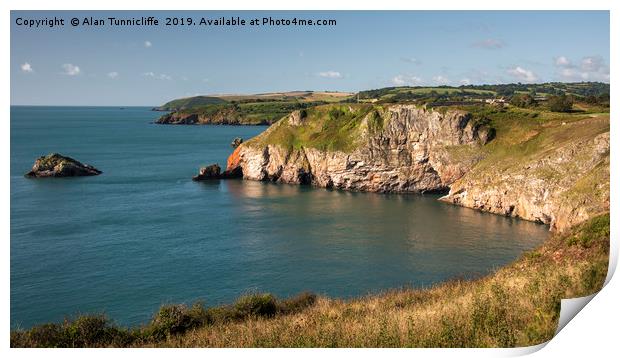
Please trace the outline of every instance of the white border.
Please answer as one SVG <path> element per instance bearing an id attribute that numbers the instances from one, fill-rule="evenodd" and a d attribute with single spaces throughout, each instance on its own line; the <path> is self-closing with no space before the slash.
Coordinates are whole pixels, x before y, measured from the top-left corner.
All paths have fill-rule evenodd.
<path id="1" fill-rule="evenodd" d="M 10 10 L 227 10 L 355 10 L 359 9 L 388 10 L 599 10 L 611 10 L 611 22 L 610 67 L 612 75 L 618 64 L 618 33 L 620 22 L 618 14 L 620 1 L 590 0 L 582 2 L 552 1 L 545 0 L 495 1 L 474 0 L 464 1 L 455 0 L 411 2 L 390 0 L 374 1 L 357 1 L 339 4 L 332 0 L 297 1 L 267 0 L 258 1 L 244 0 L 232 0 L 215 2 L 182 0 L 168 1 L 150 1 L 131 3 L 125 0 L 92 1 L 60 0 L 53 1 L 37 0 L 3 0 L 0 5 L 3 10 L 1 14 L 3 50 L 2 63 L 2 96 L 4 115 L 2 119 L 1 144 L 3 154 L 0 163 L 5 172 L 2 178 L 2 228 L 3 248 L 2 253 L 1 298 L 3 303 L 0 313 L 3 322 L 0 333 L 4 340 L 3 353 L 18 356 L 41 354 L 60 357 L 84 355 L 107 356 L 112 351 L 106 350 L 28 350 L 9 349 L 10 319 L 9 309 L 10 301 L 9 287 L 10 281 L 10 184 L 8 170 L 10 166 L 10 53 Z M 617 278 L 609 283 L 568 325 L 536 355 L 543 357 L 568 356 L 608 356 L 610 352 L 617 351 L 618 307 L 620 300 L 620 285 Z M 208 354 L 225 355 L 249 354 L 267 357 L 296 355 L 309 357 L 338 355 L 373 356 L 378 354 L 408 357 L 413 354 L 427 356 L 509 356 L 529 353 L 542 347 L 532 347 L 524 349 L 462 349 L 458 350 L 436 349 L 355 350 L 351 349 L 331 350 L 327 349 L 311 350 L 267 349 L 258 350 L 220 349 L 151 350 L 141 349 L 117 349 L 112 352 L 122 355 L 166 356 L 179 354 L 197 356 Z M 616 234 L 618 227 L 618 214 L 616 205 L 611 202 L 612 258 L 610 272 L 615 271 L 618 249 Z M 616 116 L 618 86 L 611 81 L 612 102 L 611 141 L 612 153 L 618 153 L 615 135 L 617 131 Z M 617 182 L 618 159 L 611 155 L 611 183 Z M 617 187 L 611 186 L 611 198 L 617 197 Z"/>

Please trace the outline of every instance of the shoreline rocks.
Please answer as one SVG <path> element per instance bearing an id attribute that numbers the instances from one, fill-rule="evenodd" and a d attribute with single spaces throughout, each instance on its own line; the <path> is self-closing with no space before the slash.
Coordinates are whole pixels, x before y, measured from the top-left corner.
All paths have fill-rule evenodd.
<path id="1" fill-rule="evenodd" d="M 90 176 L 98 175 L 103 172 L 90 165 L 84 164 L 72 158 L 57 153 L 53 153 L 46 156 L 42 156 L 37 159 L 34 164 L 31 171 L 25 174 L 25 177 L 30 178 L 59 177 Z"/>
<path id="2" fill-rule="evenodd" d="M 204 181 L 218 179 L 227 179 L 242 178 L 242 172 L 236 169 L 228 170 L 221 172 L 221 167 L 217 164 L 213 164 L 201 168 L 198 175 L 192 177 L 192 181 Z"/>
<path id="3" fill-rule="evenodd" d="M 213 113 L 206 113 L 187 111 L 174 111 L 163 115 L 153 123 L 164 125 L 268 125 L 272 122 L 265 120 L 253 120 L 245 116 L 233 107 L 227 107 L 216 111 Z"/>
<path id="4" fill-rule="evenodd" d="M 219 165 L 217 164 L 213 164 L 206 167 L 202 167 L 200 170 L 198 175 L 192 177 L 193 182 L 194 181 L 201 181 L 213 179 L 220 179 L 221 175 L 221 169 Z"/>

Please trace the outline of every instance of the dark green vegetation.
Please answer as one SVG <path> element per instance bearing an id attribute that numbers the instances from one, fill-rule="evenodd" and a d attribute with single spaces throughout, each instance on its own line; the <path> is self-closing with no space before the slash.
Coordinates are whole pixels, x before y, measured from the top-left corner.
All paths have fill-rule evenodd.
<path id="1" fill-rule="evenodd" d="M 471 281 L 456 280 L 423 290 L 401 289 L 349 300 L 333 299 L 306 294 L 281 302 L 266 294 L 243 297 L 233 305 L 206 309 L 202 304 L 163 306 L 147 326 L 133 329 L 118 328 L 102 316 L 85 316 L 59 324 L 45 324 L 26 331 L 11 332 L 11 347 L 79 346 L 96 347 L 112 346 L 213 347 L 508 347 L 536 345 L 551 339 L 558 324 L 561 299 L 588 295 L 601 290 L 607 273 L 609 250 L 609 214 L 605 213 L 564 233 L 553 235 L 541 247 L 525 254 L 513 263 L 486 277 Z"/>
<path id="2" fill-rule="evenodd" d="M 571 112 L 573 105 L 573 98 L 563 94 L 558 96 L 551 96 L 548 100 L 548 106 L 550 111 L 557 112 Z"/>
<path id="3" fill-rule="evenodd" d="M 165 111 L 171 111 L 188 109 L 210 105 L 215 104 L 227 103 L 228 102 L 218 97 L 206 96 L 198 96 L 194 97 L 190 97 L 178 99 L 170 101 L 159 107 L 154 108 L 154 110 Z"/>
<path id="4" fill-rule="evenodd" d="M 119 327 L 104 315 L 87 315 L 79 316 L 74 319 L 67 319 L 60 324 L 50 323 L 37 326 L 25 331 L 18 330 L 11 333 L 11 347 L 93 347 L 122 346 L 150 344 L 165 340 L 172 336 L 185 333 L 189 330 L 216 324 L 223 324 L 257 318 L 273 318 L 277 316 L 298 313 L 315 303 L 316 295 L 309 293 L 304 293 L 288 299 L 280 300 L 269 294 L 257 294 L 242 296 L 232 305 L 207 308 L 201 302 L 197 302 L 190 306 L 182 305 L 164 305 L 156 313 L 148 325 L 131 329 Z"/>
<path id="5" fill-rule="evenodd" d="M 487 85 L 465 85 L 458 87 L 443 86 L 437 87 L 390 87 L 359 92 L 352 100 L 365 102 L 386 103 L 411 102 L 434 105 L 461 105 L 468 102 L 472 104 L 493 102 L 508 103 L 520 107 L 539 107 L 560 112 L 566 112 L 571 110 L 570 102 L 582 102 L 609 108 L 609 98 L 610 88 L 609 84 L 594 82 L 577 83 L 509 84 Z M 553 105 L 545 103 L 555 101 L 557 104 L 559 98 L 563 105 Z"/>

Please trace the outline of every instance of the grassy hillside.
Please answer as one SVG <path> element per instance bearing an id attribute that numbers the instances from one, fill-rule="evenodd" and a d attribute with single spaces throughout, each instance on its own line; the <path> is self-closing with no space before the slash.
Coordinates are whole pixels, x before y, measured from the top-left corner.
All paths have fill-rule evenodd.
<path id="1" fill-rule="evenodd" d="M 271 144 L 294 148 L 309 147 L 330 151 L 351 151 L 361 144 L 362 132 L 366 130 L 372 131 L 381 129 L 383 125 L 384 109 L 380 106 L 375 106 L 368 104 L 332 104 L 312 107 L 298 112 L 303 124 L 299 126 L 290 126 L 287 121 L 281 121 L 275 124 L 267 131 L 261 135 L 250 140 L 246 145 L 257 145 L 261 146 Z"/>
<path id="2" fill-rule="evenodd" d="M 366 103 L 382 104 L 402 102 L 437 106 L 473 104 L 480 105 L 492 100 L 510 102 L 513 98 L 520 99 L 521 107 L 546 110 L 550 100 L 561 95 L 569 96 L 569 102 L 574 103 L 574 110 L 582 110 L 584 106 L 599 106 L 601 110 L 609 107 L 609 84 L 593 82 L 577 83 L 510 84 L 492 85 L 471 85 L 456 87 L 447 86 L 431 87 L 392 87 L 363 91 L 356 94 L 344 92 L 327 92 L 299 91 L 241 95 L 234 94 L 190 97 L 174 100 L 154 109 L 176 112 L 161 117 L 156 123 L 166 124 L 271 124 L 292 111 L 327 104 L 343 104 Z"/>
<path id="3" fill-rule="evenodd" d="M 609 250 L 609 213 L 594 218 L 564 234 L 552 236 L 541 247 L 525 254 L 513 263 L 486 277 L 471 281 L 456 280 L 426 289 L 400 289 L 349 300 L 334 299 L 306 294 L 286 300 L 278 300 L 266 293 L 242 297 L 234 305 L 208 308 L 199 303 L 190 307 L 182 305 L 163 306 L 145 326 L 129 329 L 116 326 L 104 316 L 83 316 L 60 323 L 53 323 L 11 332 L 10 347 L 105 347 L 109 346 L 154 347 L 507 347 L 535 345 L 551 339 L 557 326 L 561 299 L 589 295 L 601 289 L 607 273 Z"/>
<path id="4" fill-rule="evenodd" d="M 203 107 L 208 105 L 225 103 L 228 102 L 223 99 L 217 97 L 205 96 L 195 96 L 197 97 L 192 97 L 177 99 L 168 102 L 161 106 L 156 108 L 158 110 L 164 111 L 181 110 L 199 107 Z"/>
<path id="5" fill-rule="evenodd" d="M 586 137 L 590 132 L 597 134 L 609 130 L 609 110 L 583 104 L 582 109 L 571 113 L 558 113 L 540 108 L 520 108 L 512 106 L 501 107 L 492 105 L 448 106 L 433 108 L 428 110 L 443 112 L 450 110 L 456 110 L 471 113 L 475 121 L 486 124 L 496 130 L 496 139 L 475 153 L 470 146 L 456 147 L 452 148 L 456 156 L 461 148 L 473 156 L 488 155 L 490 165 L 495 165 L 499 162 L 508 165 L 514 165 L 517 158 L 526 154 L 535 152 L 542 147 L 569 141 L 581 136 Z M 387 109 L 390 104 L 349 103 L 345 104 L 334 104 L 314 106 L 300 111 L 302 125 L 292 126 L 285 121 L 274 124 L 269 130 L 247 142 L 247 145 L 262 146 L 270 144 L 296 148 L 307 147 L 330 151 L 339 151 L 350 152 L 363 143 L 365 134 L 371 134 L 382 129 L 389 119 Z M 537 140 L 531 140 L 535 135 Z M 568 123 L 575 125 L 564 126 Z"/>
<path id="6" fill-rule="evenodd" d="M 290 112 L 295 110 L 328 103 L 337 102 L 351 98 L 352 94 L 343 92 L 328 92 L 297 91 L 293 92 L 271 93 L 248 95 L 227 95 L 190 97 L 171 101 L 155 109 L 173 111 L 174 113 L 164 115 L 156 122 L 162 124 L 231 124 L 264 125 L 273 123 Z M 191 117 L 190 121 L 185 119 Z"/>

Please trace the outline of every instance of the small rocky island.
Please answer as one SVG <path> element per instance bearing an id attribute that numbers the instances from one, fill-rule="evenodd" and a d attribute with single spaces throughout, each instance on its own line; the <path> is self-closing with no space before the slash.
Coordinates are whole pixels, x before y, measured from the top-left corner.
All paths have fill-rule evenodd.
<path id="1" fill-rule="evenodd" d="M 42 156 L 37 159 L 34 164 L 31 171 L 25 174 L 25 177 L 30 178 L 55 177 L 91 176 L 98 175 L 103 172 L 90 165 L 84 164 L 72 158 L 57 153 L 53 153 L 46 156 Z"/>

